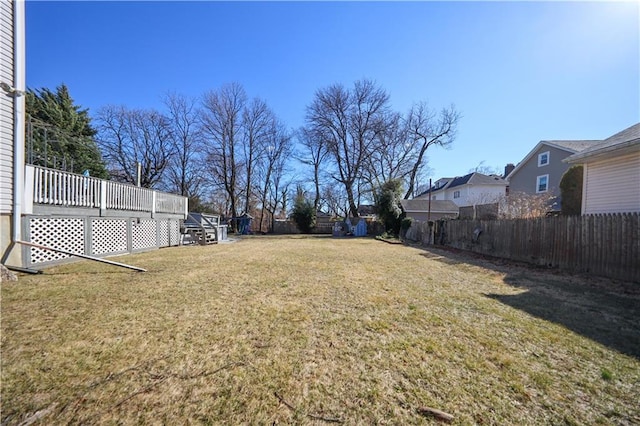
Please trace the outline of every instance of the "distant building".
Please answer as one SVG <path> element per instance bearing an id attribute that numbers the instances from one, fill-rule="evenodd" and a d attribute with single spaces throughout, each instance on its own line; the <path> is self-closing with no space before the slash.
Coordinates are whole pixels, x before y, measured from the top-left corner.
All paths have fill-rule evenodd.
<path id="1" fill-rule="evenodd" d="M 570 156 L 565 159 L 567 166 L 578 164 L 583 164 L 582 214 L 615 213 L 640 212 L 640 122 L 608 138 L 601 142 Z"/>
<path id="2" fill-rule="evenodd" d="M 427 199 L 431 198 L 432 201 L 446 200 L 451 201 L 458 207 L 462 207 L 495 203 L 506 194 L 507 183 L 502 177 L 495 175 L 485 175 L 478 172 L 473 172 L 463 176 L 452 178 L 444 178 L 438 179 L 430 189 L 415 197 L 416 200 L 421 199 Z"/>
<path id="3" fill-rule="evenodd" d="M 562 177 L 570 166 L 563 160 L 572 155 L 594 146 L 601 140 L 542 140 L 516 166 L 506 178 L 510 194 L 521 193 L 534 195 L 539 194 L 550 194 L 556 198 L 552 210 L 560 210 L 561 204 L 559 185 Z"/>

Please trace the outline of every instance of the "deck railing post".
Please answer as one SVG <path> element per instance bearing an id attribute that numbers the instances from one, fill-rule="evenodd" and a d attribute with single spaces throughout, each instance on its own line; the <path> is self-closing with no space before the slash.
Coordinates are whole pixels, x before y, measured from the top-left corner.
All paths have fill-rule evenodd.
<path id="1" fill-rule="evenodd" d="M 100 181 L 100 199 L 99 204 L 100 212 L 100 216 L 104 216 L 106 215 L 107 205 L 107 181 Z"/>
<path id="2" fill-rule="evenodd" d="M 27 214 L 33 214 L 33 201 L 35 188 L 34 184 L 35 178 L 35 168 L 30 165 L 26 165 L 25 168 L 24 183 L 23 200 L 22 213 Z"/>

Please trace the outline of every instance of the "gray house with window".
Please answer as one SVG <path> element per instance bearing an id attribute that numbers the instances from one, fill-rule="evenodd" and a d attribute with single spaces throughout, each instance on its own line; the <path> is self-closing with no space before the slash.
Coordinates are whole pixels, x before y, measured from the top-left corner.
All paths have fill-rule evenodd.
<path id="1" fill-rule="evenodd" d="M 534 195 L 539 194 L 549 194 L 559 198 L 553 206 L 554 210 L 560 210 L 560 194 L 559 185 L 562 177 L 570 166 L 562 160 L 568 157 L 596 145 L 601 140 L 544 140 L 539 142 L 509 174 L 505 179 L 509 182 L 509 194 L 521 193 Z"/>

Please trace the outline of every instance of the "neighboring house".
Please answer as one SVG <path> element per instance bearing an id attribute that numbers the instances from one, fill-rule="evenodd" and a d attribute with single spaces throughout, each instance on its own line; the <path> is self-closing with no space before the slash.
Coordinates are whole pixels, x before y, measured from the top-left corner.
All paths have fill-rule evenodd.
<path id="1" fill-rule="evenodd" d="M 572 155 L 565 160 L 568 165 L 583 164 L 582 214 L 640 212 L 640 122 L 622 131 L 587 149 Z"/>
<path id="2" fill-rule="evenodd" d="M 488 204 L 497 202 L 500 198 L 506 194 L 507 183 L 502 177 L 495 175 L 488 176 L 477 172 L 473 172 L 461 177 L 449 178 L 442 178 L 437 180 L 433 187 L 414 198 L 416 199 L 447 200 L 451 201 L 460 207 Z"/>
<path id="3" fill-rule="evenodd" d="M 376 209 L 375 205 L 361 204 L 359 205 L 358 206 L 358 215 L 359 217 L 363 217 L 374 218 L 376 215 Z"/>
<path id="4" fill-rule="evenodd" d="M 563 160 L 571 155 L 580 152 L 597 144 L 601 140 L 544 140 L 539 142 L 511 172 L 506 178 L 510 194 L 521 193 L 534 195 L 539 194 L 548 194 L 556 197 L 552 210 L 560 210 L 560 194 L 559 185 L 562 177 L 570 166 Z"/>
<path id="5" fill-rule="evenodd" d="M 459 208 L 455 203 L 449 200 L 441 200 L 417 199 L 418 198 L 410 200 L 401 200 L 401 205 L 406 214 L 405 216 L 417 221 L 425 221 L 430 220 L 434 221 L 446 217 L 454 218 L 458 216 Z"/>

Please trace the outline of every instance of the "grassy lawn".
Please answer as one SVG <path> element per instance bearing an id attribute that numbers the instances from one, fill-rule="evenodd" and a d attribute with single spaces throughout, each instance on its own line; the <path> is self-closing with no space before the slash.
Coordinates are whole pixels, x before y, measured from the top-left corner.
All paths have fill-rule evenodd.
<path id="1" fill-rule="evenodd" d="M 640 292 L 628 286 L 487 261 L 455 253 L 389 244 L 371 239 L 341 239 L 298 237 L 250 237 L 233 244 L 172 248 L 114 259 L 148 269 L 143 273 L 85 261 L 49 269 L 43 275 L 21 276 L 18 282 L 3 282 L 1 298 L 2 425 L 34 420 L 41 424 L 208 424 L 426 424 L 440 422 L 423 408 L 431 407 L 454 415 L 453 424 L 640 424 Z M 610 284 L 616 294 L 601 289 Z"/>

